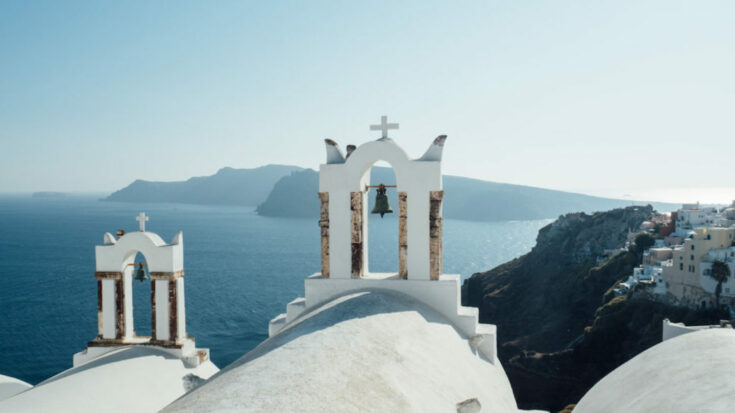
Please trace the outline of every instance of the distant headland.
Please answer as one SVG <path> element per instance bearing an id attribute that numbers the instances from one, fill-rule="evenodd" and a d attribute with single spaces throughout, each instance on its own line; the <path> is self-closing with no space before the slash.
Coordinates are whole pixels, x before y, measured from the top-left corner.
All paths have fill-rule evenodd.
<path id="1" fill-rule="evenodd" d="M 315 170 L 286 165 L 267 165 L 258 168 L 246 169 L 222 168 L 216 174 L 177 182 L 155 182 L 138 180 L 106 197 L 104 201 L 129 202 L 156 202 L 223 205 L 256 206 L 258 214 L 264 216 L 318 219 L 320 201 L 314 194 L 318 192 L 318 174 Z M 554 218 L 570 212 L 589 212 L 602 211 L 632 205 L 630 200 L 614 199 L 520 185 L 499 183 L 457 176 L 443 175 L 444 190 L 450 195 L 444 206 L 445 218 L 475 221 L 494 221 L 527 220 Z M 371 181 L 394 185 L 395 179 L 392 169 L 384 167 L 373 167 Z M 678 204 L 636 201 L 638 205 L 650 204 L 656 209 L 662 211 L 676 210 Z M 397 205 L 396 191 L 388 191 L 390 205 Z"/>

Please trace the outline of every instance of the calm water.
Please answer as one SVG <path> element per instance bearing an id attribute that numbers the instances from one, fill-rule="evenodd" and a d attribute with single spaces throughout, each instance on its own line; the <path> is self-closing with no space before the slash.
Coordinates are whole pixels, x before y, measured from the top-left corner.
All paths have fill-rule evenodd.
<path id="1" fill-rule="evenodd" d="M 285 310 L 286 303 L 303 294 L 303 278 L 320 270 L 319 231 L 316 221 L 260 217 L 250 208 L 161 204 L 127 204 L 100 202 L 92 198 L 37 199 L 3 196 L 0 200 L 0 374 L 16 377 L 34 384 L 71 366 L 73 353 L 83 350 L 97 334 L 94 246 L 102 243 L 103 234 L 118 229 L 137 230 L 136 214 L 144 210 L 151 218 L 146 227 L 168 241 L 181 229 L 184 234 L 186 281 L 187 329 L 199 347 L 210 347 L 212 360 L 222 368 L 267 338 L 268 320 Z M 487 270 L 526 252 L 533 246 L 537 231 L 551 220 L 492 223 L 483 223 L 446 220 L 444 234 L 445 273 L 460 273 L 464 279 L 475 272 Z M 370 220 L 370 270 L 378 272 L 396 271 L 397 265 L 397 225 L 394 217 Z M 134 307 L 135 329 L 140 334 L 150 334 L 150 285 L 134 282 Z"/>

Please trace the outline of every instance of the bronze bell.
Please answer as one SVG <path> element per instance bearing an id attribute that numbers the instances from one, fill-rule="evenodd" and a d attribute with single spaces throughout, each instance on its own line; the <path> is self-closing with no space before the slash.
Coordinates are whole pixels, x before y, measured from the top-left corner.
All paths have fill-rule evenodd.
<path id="1" fill-rule="evenodd" d="M 373 214 L 380 214 L 381 218 L 387 213 L 394 213 L 390 206 L 388 200 L 386 193 L 386 187 L 384 184 L 380 184 L 377 191 L 376 201 L 374 207 L 371 212 Z"/>
<path id="2" fill-rule="evenodd" d="M 138 268 L 136 272 L 135 279 L 141 282 L 149 278 L 144 268 L 142 263 L 138 263 Z"/>

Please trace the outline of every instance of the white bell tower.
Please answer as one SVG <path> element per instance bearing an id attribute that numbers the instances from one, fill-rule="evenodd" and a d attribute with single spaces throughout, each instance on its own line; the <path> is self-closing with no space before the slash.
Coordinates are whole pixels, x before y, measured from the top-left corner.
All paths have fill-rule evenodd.
<path id="1" fill-rule="evenodd" d="M 269 335 L 276 335 L 307 310 L 349 293 L 374 290 L 388 290 L 407 295 L 435 309 L 471 340 L 490 362 L 496 361 L 495 325 L 479 324 L 477 308 L 461 307 L 460 276 L 443 274 L 443 229 L 442 204 L 444 197 L 442 186 L 441 164 L 446 135 L 441 135 L 434 139 L 426 152 L 419 158 L 411 159 L 399 145 L 388 136 L 388 131 L 398 129 L 398 123 L 387 123 L 387 117 L 383 116 L 379 125 L 370 125 L 370 130 L 381 131 L 381 138 L 358 146 L 348 145 L 345 155 L 334 140 L 326 139 L 327 162 L 319 166 L 319 198 L 321 202 L 321 213 L 319 224 L 321 231 L 321 271 L 307 278 L 305 282 L 305 297 L 293 300 L 287 307 L 287 312 L 274 318 L 269 324 Z M 396 179 L 395 189 L 398 193 L 398 268 L 393 273 L 370 273 L 368 266 L 368 194 L 370 190 L 370 169 L 378 161 L 387 162 L 393 169 Z"/>
<path id="2" fill-rule="evenodd" d="M 139 231 L 126 233 L 120 230 L 117 238 L 109 233 L 104 233 L 104 244 L 95 247 L 97 288 L 98 336 L 88 344 L 88 349 L 75 355 L 75 366 L 114 348 L 130 345 L 149 345 L 162 347 L 195 366 L 209 358 L 209 349 L 196 349 L 194 341 L 186 332 L 186 322 L 183 257 L 183 234 L 179 231 L 168 245 L 156 234 L 145 229 L 148 218 L 142 211 L 136 218 L 139 224 Z M 134 259 L 139 252 L 145 257 L 151 282 L 151 336 L 137 336 L 134 331 L 132 282 L 135 269 Z"/>

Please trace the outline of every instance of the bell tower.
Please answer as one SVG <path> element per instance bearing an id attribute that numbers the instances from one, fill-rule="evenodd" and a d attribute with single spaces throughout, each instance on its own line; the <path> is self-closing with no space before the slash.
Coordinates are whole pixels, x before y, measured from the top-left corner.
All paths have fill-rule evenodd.
<path id="1" fill-rule="evenodd" d="M 380 124 L 370 126 L 370 130 L 381 132 L 381 137 L 358 146 L 348 145 L 346 155 L 334 140 L 326 139 L 326 162 L 319 167 L 319 194 L 313 194 L 321 200 L 319 225 L 321 233 L 321 271 L 310 276 L 305 281 L 305 297 L 297 298 L 288 304 L 286 312 L 272 319 L 269 325 L 269 336 L 276 335 L 307 311 L 344 295 L 364 291 L 391 291 L 408 296 L 436 310 L 469 339 L 469 343 L 492 364 L 496 359 L 495 325 L 479 324 L 477 308 L 461 307 L 459 274 L 443 274 L 443 229 L 442 206 L 444 195 L 442 188 L 441 164 L 446 135 L 437 136 L 422 157 L 413 159 L 388 135 L 388 131 L 398 129 L 398 123 L 387 123 L 387 117 L 382 116 Z M 368 201 L 372 189 L 377 189 L 376 213 L 388 213 L 389 207 L 382 191 L 397 191 L 398 201 L 396 210 L 398 230 L 398 269 L 391 273 L 371 273 L 367 265 L 369 256 L 367 236 Z M 396 179 L 395 187 L 370 185 L 370 169 L 378 161 L 387 162 L 393 169 Z"/>
<path id="2" fill-rule="evenodd" d="M 148 218 L 142 211 L 136 219 L 139 224 L 139 231 L 127 232 L 119 230 L 116 237 L 109 233 L 104 234 L 103 245 L 95 246 L 97 291 L 98 336 L 88 343 L 88 349 L 75 355 L 75 366 L 114 348 L 131 345 L 147 345 L 158 346 L 194 365 L 209 358 L 209 349 L 196 349 L 193 339 L 186 332 L 183 255 L 183 232 L 177 233 L 168 245 L 156 234 L 145 229 Z M 136 280 L 143 281 L 150 277 L 151 287 L 150 305 L 151 311 L 151 336 L 137 336 L 134 331 L 132 285 L 134 273 Z M 144 255 L 147 264 L 134 263 L 137 253 Z M 145 275 L 143 265 L 147 265 L 149 277 Z"/>
<path id="3" fill-rule="evenodd" d="M 385 161 L 393 168 L 396 178 L 395 189 L 398 193 L 398 226 L 399 238 L 398 249 L 399 265 L 397 276 L 402 279 L 425 280 L 437 280 L 442 272 L 442 229 L 441 206 L 443 198 L 441 174 L 441 158 L 446 135 L 437 137 L 423 156 L 417 159 L 410 159 L 402 148 L 388 136 L 388 129 L 398 129 L 398 123 L 388 123 L 384 115 L 380 124 L 371 126 L 370 130 L 380 130 L 382 135 L 380 139 L 360 145 L 345 156 L 335 141 L 326 138 L 327 162 L 320 166 L 319 191 L 321 205 L 322 273 L 323 278 L 352 278 L 371 277 L 366 264 L 369 253 L 367 243 L 368 195 L 371 188 L 378 189 L 378 200 L 383 201 L 384 186 L 370 186 L 370 169 L 377 161 Z M 382 208 L 379 202 L 375 208 Z"/>

